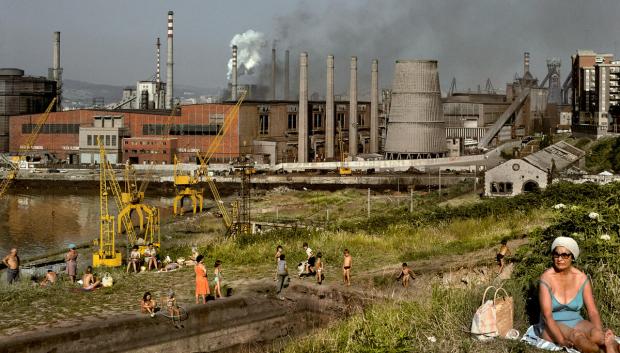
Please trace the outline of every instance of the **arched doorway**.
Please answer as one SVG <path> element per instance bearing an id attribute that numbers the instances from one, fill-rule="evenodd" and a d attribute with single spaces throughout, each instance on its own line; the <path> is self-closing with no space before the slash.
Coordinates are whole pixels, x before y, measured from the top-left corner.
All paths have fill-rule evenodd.
<path id="1" fill-rule="evenodd" d="M 525 182 L 523 186 L 523 192 L 535 192 L 539 191 L 539 187 L 538 183 L 532 180 L 528 180 L 530 181 Z"/>

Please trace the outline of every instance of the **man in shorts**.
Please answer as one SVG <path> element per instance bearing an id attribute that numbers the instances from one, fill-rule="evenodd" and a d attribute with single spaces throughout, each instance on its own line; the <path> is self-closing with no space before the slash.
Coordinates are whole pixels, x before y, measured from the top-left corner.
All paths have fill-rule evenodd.
<path id="1" fill-rule="evenodd" d="M 344 284 L 348 286 L 350 286 L 350 278 L 352 263 L 352 258 L 350 254 L 348 249 L 344 249 L 343 270 L 343 276 Z"/>
<path id="2" fill-rule="evenodd" d="M 9 285 L 13 283 L 18 280 L 19 276 L 19 272 L 20 260 L 17 254 L 17 248 L 12 248 L 9 254 L 3 258 L 3 262 L 7 267 L 7 281 Z"/>

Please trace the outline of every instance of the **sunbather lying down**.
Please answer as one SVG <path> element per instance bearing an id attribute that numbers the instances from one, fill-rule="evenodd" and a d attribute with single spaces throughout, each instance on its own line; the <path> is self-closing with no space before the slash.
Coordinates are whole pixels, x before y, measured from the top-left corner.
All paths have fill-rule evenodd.
<path id="1" fill-rule="evenodd" d="M 541 338 L 563 347 L 574 348 L 584 353 L 597 353 L 601 350 L 607 353 L 619 353 L 618 344 L 615 339 L 614 333 L 610 330 L 603 330 L 601 319 L 595 303 L 591 284 L 588 276 L 578 269 L 572 266 L 573 261 L 579 257 L 579 246 L 574 239 L 567 237 L 557 237 L 551 247 L 553 267 L 546 270 L 540 278 L 539 299 L 541 310 L 541 322 L 539 326 L 541 330 Z M 579 313 L 585 304 L 589 320 L 585 320 Z"/>

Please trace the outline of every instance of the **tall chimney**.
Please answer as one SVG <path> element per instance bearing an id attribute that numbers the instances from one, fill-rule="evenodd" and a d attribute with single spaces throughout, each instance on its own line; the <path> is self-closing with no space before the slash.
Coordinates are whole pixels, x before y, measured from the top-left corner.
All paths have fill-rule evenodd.
<path id="1" fill-rule="evenodd" d="M 289 78 L 289 50 L 285 50 L 284 74 L 284 98 L 285 100 L 289 100 L 290 98 L 289 85 L 290 85 Z"/>
<path id="2" fill-rule="evenodd" d="M 167 44 L 167 79 L 166 86 L 166 109 L 174 109 L 173 83 L 173 11 L 168 11 Z"/>
<path id="3" fill-rule="evenodd" d="M 349 140 L 349 156 L 354 157 L 357 155 L 357 57 L 351 57 L 350 70 L 350 83 L 349 94 L 350 98 L 349 107 L 349 134 L 348 132 Z"/>
<path id="4" fill-rule="evenodd" d="M 276 98 L 276 51 L 275 44 L 272 50 L 272 58 L 271 87 L 271 100 L 275 100 Z"/>
<path id="5" fill-rule="evenodd" d="M 62 69 L 60 65 L 60 31 L 55 31 L 53 35 L 53 41 L 54 39 L 53 48 L 53 52 L 52 75 L 51 79 L 57 82 L 57 89 L 56 93 L 57 99 L 56 106 L 59 111 L 61 107 L 62 81 Z"/>
<path id="6" fill-rule="evenodd" d="M 308 160 L 308 76 L 308 56 L 307 52 L 303 52 L 300 54 L 299 93 L 298 124 L 298 163 L 306 163 Z"/>
<path id="7" fill-rule="evenodd" d="M 334 129 L 335 125 L 334 118 L 334 55 L 328 55 L 327 60 L 327 76 L 326 99 L 326 105 L 325 112 L 326 110 L 325 135 L 326 159 L 330 160 L 334 158 Z"/>
<path id="8" fill-rule="evenodd" d="M 156 46 L 156 82 L 159 83 L 161 82 L 160 63 L 160 45 L 161 47 L 160 39 L 161 38 L 157 37 Z"/>
<path id="9" fill-rule="evenodd" d="M 236 101 L 237 99 L 237 90 L 238 92 L 237 83 L 237 65 L 238 67 L 237 58 L 237 52 L 238 50 L 236 45 L 232 45 L 232 59 L 231 88 L 231 100 Z"/>
<path id="10" fill-rule="evenodd" d="M 525 52 L 524 55 L 524 76 L 528 71 L 529 73 L 530 65 L 530 54 L 529 52 Z"/>
<path id="11" fill-rule="evenodd" d="M 378 86 L 378 60 L 372 60 L 371 77 L 371 95 L 370 99 L 371 103 L 370 122 L 370 138 L 369 153 L 378 153 Z"/>

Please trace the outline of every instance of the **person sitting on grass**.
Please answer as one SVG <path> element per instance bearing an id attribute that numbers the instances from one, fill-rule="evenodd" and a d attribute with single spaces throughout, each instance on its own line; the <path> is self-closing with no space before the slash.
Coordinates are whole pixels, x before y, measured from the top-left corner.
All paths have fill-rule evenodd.
<path id="1" fill-rule="evenodd" d="M 140 302 L 141 313 L 150 314 L 151 317 L 154 317 L 157 310 L 157 303 L 152 297 L 150 292 L 145 292 L 142 299 Z"/>
<path id="2" fill-rule="evenodd" d="M 130 257 L 127 264 L 127 268 L 126 273 L 129 273 L 130 268 L 133 267 L 133 271 L 137 273 L 138 271 L 139 273 L 140 259 L 140 254 L 139 249 L 137 245 L 134 245 L 130 253 Z"/>
<path id="3" fill-rule="evenodd" d="M 152 267 L 155 271 L 156 270 L 158 269 L 157 256 L 157 252 L 154 246 L 153 247 L 153 243 L 149 243 L 147 248 L 144 253 L 145 259 L 144 257 L 145 265 L 148 271 L 150 271 Z"/>
<path id="4" fill-rule="evenodd" d="M 48 269 L 46 274 L 44 278 L 41 282 L 40 284 L 43 288 L 44 287 L 55 284 L 57 280 L 57 275 L 52 269 Z"/>
<path id="5" fill-rule="evenodd" d="M 402 265 L 402 269 L 398 277 L 397 276 L 397 280 L 401 280 L 402 286 L 406 288 L 408 288 L 410 279 L 412 278 L 415 279 L 415 276 L 412 270 L 409 268 L 407 263 L 403 263 Z"/>
<path id="6" fill-rule="evenodd" d="M 577 268 L 573 267 L 573 261 L 577 259 L 580 253 L 578 245 L 574 239 L 567 237 L 558 237 L 553 242 L 551 248 L 553 267 L 546 270 L 540 277 L 539 299 L 541 310 L 541 322 L 539 326 L 542 332 L 540 337 L 561 346 L 573 348 L 585 353 L 597 353 L 602 350 L 607 353 L 619 353 L 614 333 L 610 330 L 604 332 L 600 316 L 594 300 L 592 285 L 588 276 Z M 589 320 L 585 320 L 580 314 L 581 310 L 584 305 L 587 310 Z"/>
<path id="7" fill-rule="evenodd" d="M 180 321 L 181 320 L 180 315 L 180 310 L 175 297 L 175 293 L 171 288 L 168 293 L 168 297 L 166 301 L 166 305 L 168 314 L 171 317 L 173 325 L 177 328 L 181 328 Z"/>
<path id="8" fill-rule="evenodd" d="M 92 270 L 93 270 L 91 266 L 88 266 L 84 275 L 83 274 L 82 283 L 82 290 L 85 291 L 92 291 L 101 286 L 101 282 L 97 280 L 95 276 L 93 275 Z"/>

